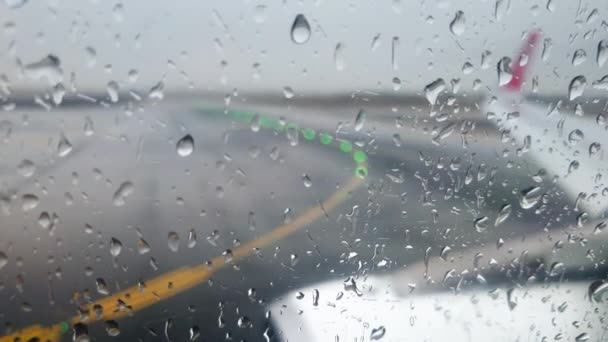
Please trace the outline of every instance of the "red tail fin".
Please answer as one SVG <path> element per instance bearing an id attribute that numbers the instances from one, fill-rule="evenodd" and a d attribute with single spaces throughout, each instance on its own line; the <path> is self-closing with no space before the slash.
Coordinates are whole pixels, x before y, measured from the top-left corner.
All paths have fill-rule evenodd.
<path id="1" fill-rule="evenodd" d="M 515 61 L 514 67 L 512 68 L 513 72 L 511 81 L 504 86 L 507 90 L 512 91 L 520 91 L 526 76 L 526 71 L 530 64 L 534 52 L 539 44 L 540 32 L 538 31 L 531 31 L 528 36 L 528 38 L 521 50 Z M 522 59 L 524 58 L 528 60 L 522 65 Z"/>

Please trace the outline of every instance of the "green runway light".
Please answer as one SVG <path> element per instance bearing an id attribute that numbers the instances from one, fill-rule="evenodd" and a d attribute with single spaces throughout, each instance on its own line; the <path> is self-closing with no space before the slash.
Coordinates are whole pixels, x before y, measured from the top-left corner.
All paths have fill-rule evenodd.
<path id="1" fill-rule="evenodd" d="M 353 155 L 353 159 L 358 163 L 362 163 L 366 161 L 367 160 L 367 156 L 365 152 L 358 150 L 360 151 L 356 151 Z"/>
<path id="2" fill-rule="evenodd" d="M 70 328 L 70 326 L 67 322 L 63 321 L 60 324 L 59 322 L 59 326 L 62 334 L 67 332 Z"/>
<path id="3" fill-rule="evenodd" d="M 306 140 L 312 140 L 315 138 L 316 134 L 314 130 L 310 128 L 306 128 L 302 130 L 303 136 Z"/>
<path id="4" fill-rule="evenodd" d="M 352 151 L 352 144 L 349 142 L 344 140 L 340 142 L 339 147 L 342 152 L 348 153 Z"/>
<path id="5" fill-rule="evenodd" d="M 320 142 L 325 145 L 326 145 L 330 144 L 333 140 L 333 137 L 330 135 L 326 133 L 321 133 L 320 136 Z"/>

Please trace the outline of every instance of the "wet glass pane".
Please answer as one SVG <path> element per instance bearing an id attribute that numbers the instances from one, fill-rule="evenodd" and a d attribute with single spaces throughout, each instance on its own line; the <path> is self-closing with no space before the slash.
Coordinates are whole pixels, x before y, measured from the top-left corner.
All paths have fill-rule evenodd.
<path id="1" fill-rule="evenodd" d="M 3 0 L 0 4 L 0 342 L 29 341 L 495 341 L 602 341 L 606 338 L 608 166 L 603 149 L 608 145 L 608 3 L 588 0 L 487 1 L 201 1 Z"/>

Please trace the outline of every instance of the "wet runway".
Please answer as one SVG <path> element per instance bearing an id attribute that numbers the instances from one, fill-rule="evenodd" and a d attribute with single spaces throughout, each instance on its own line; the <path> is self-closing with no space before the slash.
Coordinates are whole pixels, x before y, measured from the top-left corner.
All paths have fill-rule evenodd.
<path id="1" fill-rule="evenodd" d="M 233 340 L 262 340 L 271 335 L 266 304 L 295 289 L 328 280 L 391 273 L 420 262 L 430 253 L 436 257 L 446 245 L 453 259 L 496 244 L 498 239 L 515 242 L 545 231 L 559 230 L 576 221 L 566 199 L 557 191 L 549 191 L 545 211 L 523 210 L 518 204 L 519 192 L 532 184 L 531 178 L 541 169 L 530 158 L 514 156 L 516 147 L 502 141 L 499 133 L 472 104 L 434 110 L 417 98 L 394 107 L 378 101 L 354 101 L 349 105 L 302 102 L 286 105 L 279 101 L 233 101 L 227 106 L 223 100 L 169 97 L 162 102 L 120 103 L 105 108 L 96 104 L 59 107 L 48 112 L 34 106 L 22 106 L 0 121 L 0 143 L 3 233 L 0 248 L 9 259 L 0 272 L 2 298 L 0 320 L 17 328 L 35 324 L 51 325 L 76 315 L 78 306 L 102 297 L 95 280 L 103 279 L 110 294 L 183 266 L 198 265 L 272 231 L 274 227 L 289 222 L 341 189 L 355 174 L 353 155 L 320 140 L 321 133 L 350 142 L 354 149 L 366 152 L 369 170 L 361 185 L 334 210 L 290 236 L 218 270 L 207 282 L 118 321 L 121 334 L 110 339 L 127 341 L 188 340 L 191 328 L 197 326 L 204 341 L 221 340 L 229 334 Z M 109 340 L 102 321 L 88 325 L 91 340 Z M 190 134 L 195 145 L 192 153 L 182 157 L 177 150 L 178 140 Z M 299 127 L 295 138 L 288 130 L 264 127 L 264 121 L 284 127 L 293 122 Z M 511 204 L 514 210 L 503 223 L 494 224 L 505 204 Z M 117 190 L 126 184 L 131 189 L 117 200 Z M 315 139 L 306 139 L 304 129 L 315 130 Z M 31 173 L 22 164 L 26 158 L 35 166 Z M 239 120 L 236 113 L 247 113 L 248 120 Z M 364 110 L 363 118 L 355 122 L 359 110 Z M 546 179 L 546 189 L 557 189 Z M 120 243 L 120 253 L 110 253 Z"/>

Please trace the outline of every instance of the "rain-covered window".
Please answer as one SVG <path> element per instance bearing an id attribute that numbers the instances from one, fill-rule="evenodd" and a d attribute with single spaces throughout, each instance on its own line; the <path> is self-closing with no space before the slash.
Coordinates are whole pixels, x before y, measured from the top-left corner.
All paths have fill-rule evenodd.
<path id="1" fill-rule="evenodd" d="M 381 1 L 287 0 L 283 1 L 1 0 L 0 13 L 0 342 L 121 341 L 605 341 L 608 335 L 608 221 L 608 62 L 608 2 L 589 0 Z"/>

